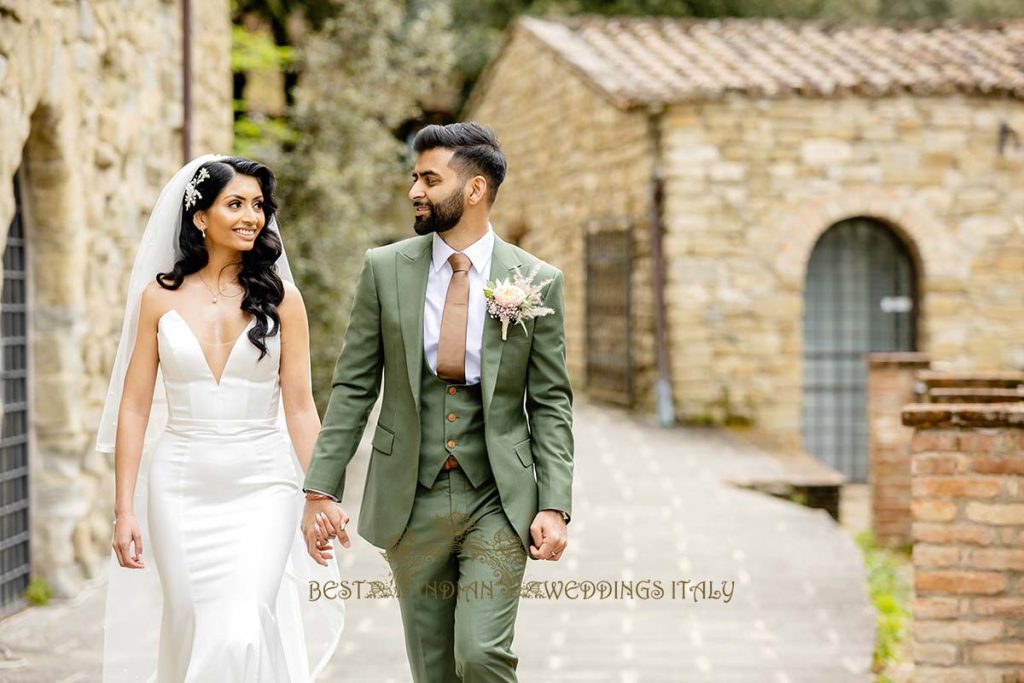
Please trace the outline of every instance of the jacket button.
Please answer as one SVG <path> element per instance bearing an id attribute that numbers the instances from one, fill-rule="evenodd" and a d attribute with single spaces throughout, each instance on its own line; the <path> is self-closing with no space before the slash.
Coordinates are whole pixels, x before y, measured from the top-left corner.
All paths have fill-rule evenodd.
<path id="1" fill-rule="evenodd" d="M 451 439 L 447 441 L 447 447 L 450 448 L 454 448 L 456 445 L 456 441 Z"/>
<path id="2" fill-rule="evenodd" d="M 457 418 L 457 417 L 455 413 L 449 413 L 447 416 L 448 421 L 451 422 L 455 422 Z"/>
<path id="3" fill-rule="evenodd" d="M 451 395 L 455 395 L 457 392 L 457 388 L 453 386 L 452 387 L 448 387 L 448 394 Z"/>

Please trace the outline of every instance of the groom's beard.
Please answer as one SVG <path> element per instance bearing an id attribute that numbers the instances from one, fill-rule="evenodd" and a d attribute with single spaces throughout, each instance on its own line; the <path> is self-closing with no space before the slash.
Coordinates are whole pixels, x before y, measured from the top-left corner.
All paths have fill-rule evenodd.
<path id="1" fill-rule="evenodd" d="M 464 210 L 463 187 L 452 192 L 450 196 L 438 204 L 426 203 L 429 209 L 427 214 L 415 217 L 414 230 L 419 235 L 424 235 L 436 232 L 440 233 L 452 229 L 461 219 Z"/>

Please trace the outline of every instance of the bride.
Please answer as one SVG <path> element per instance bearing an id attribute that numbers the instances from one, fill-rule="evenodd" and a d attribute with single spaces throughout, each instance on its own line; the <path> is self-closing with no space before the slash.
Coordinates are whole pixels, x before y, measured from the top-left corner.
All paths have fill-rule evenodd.
<path id="1" fill-rule="evenodd" d="M 336 648 L 344 620 L 343 602 L 308 600 L 308 581 L 339 580 L 337 565 L 325 541 L 313 561 L 298 528 L 304 502 L 301 485 L 320 426 L 311 391 L 307 315 L 298 289 L 294 286 L 275 219 L 274 176 L 266 166 L 243 158 L 210 156 L 198 157 L 179 171 L 165 187 L 148 222 L 131 275 L 122 332 L 97 439 L 97 450 L 114 454 L 116 488 L 113 548 L 105 619 L 104 682 L 277 683 L 313 682 Z"/>

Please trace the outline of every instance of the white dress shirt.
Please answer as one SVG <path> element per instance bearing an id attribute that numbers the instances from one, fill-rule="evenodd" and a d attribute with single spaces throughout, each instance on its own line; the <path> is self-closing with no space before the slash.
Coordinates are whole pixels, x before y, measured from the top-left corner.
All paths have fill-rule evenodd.
<path id="1" fill-rule="evenodd" d="M 469 289 L 465 373 L 465 384 L 476 384 L 480 382 L 483 333 L 486 311 L 484 289 L 488 279 L 495 237 L 492 227 L 488 223 L 488 229 L 484 236 L 462 251 L 472 263 L 469 272 Z M 442 316 L 448 288 L 454 271 L 447 259 L 456 251 L 434 232 L 432 252 L 424 304 L 423 335 L 425 357 L 433 373 L 437 373 L 437 356 Z"/>

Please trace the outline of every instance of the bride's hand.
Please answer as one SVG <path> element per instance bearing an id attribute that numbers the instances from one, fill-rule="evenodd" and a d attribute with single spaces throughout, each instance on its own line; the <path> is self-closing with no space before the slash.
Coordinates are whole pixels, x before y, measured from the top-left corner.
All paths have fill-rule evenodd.
<path id="1" fill-rule="evenodd" d="M 345 528 L 349 520 L 348 516 L 339 505 L 329 500 L 308 500 L 305 505 L 301 527 L 301 531 L 307 544 L 307 550 L 312 558 L 319 564 L 326 566 L 328 560 L 334 556 L 328 553 L 334 549 L 329 540 L 336 537 L 346 549 L 352 546 Z"/>
<path id="2" fill-rule="evenodd" d="M 117 556 L 120 567 L 140 569 L 144 568 L 142 557 L 143 548 L 141 535 L 134 514 L 126 513 L 117 517 L 114 527 L 114 534 L 112 546 Z M 134 544 L 134 555 L 132 551 L 132 544 Z"/>

